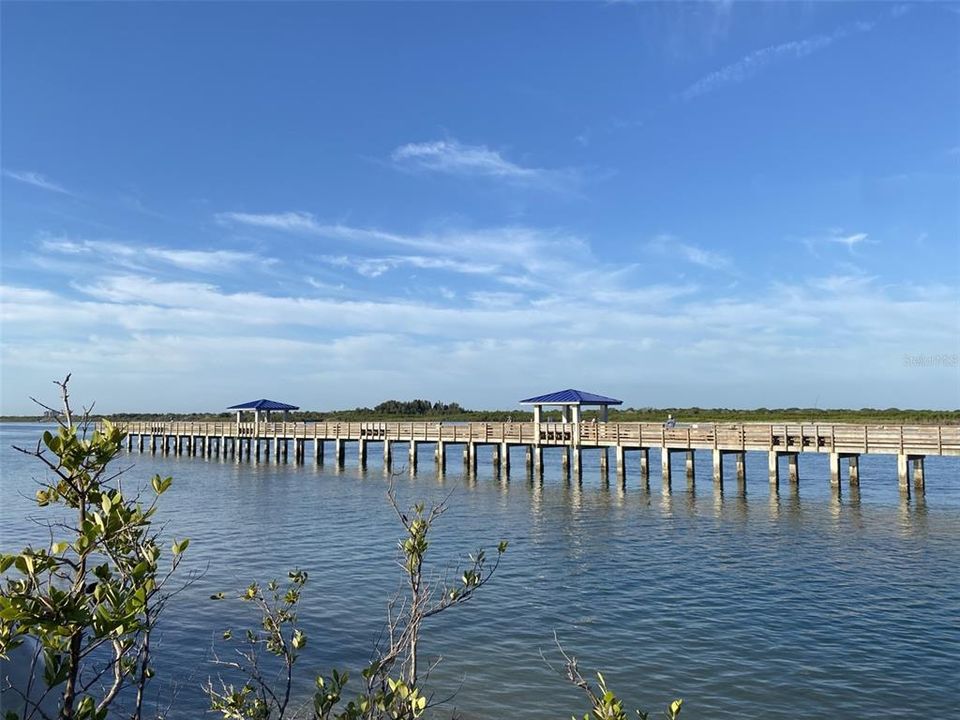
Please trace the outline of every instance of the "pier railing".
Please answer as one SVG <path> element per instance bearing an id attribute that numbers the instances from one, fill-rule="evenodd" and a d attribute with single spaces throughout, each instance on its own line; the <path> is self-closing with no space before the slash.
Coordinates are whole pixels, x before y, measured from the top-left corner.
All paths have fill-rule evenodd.
<path id="1" fill-rule="evenodd" d="M 573 423 L 543 422 L 458 423 L 405 421 L 395 422 L 241 422 L 220 422 L 118 423 L 130 435 L 177 437 L 234 438 L 273 440 L 355 440 L 441 443 L 450 444 L 507 444 L 512 445 L 692 449 L 734 451 L 777 451 L 787 453 L 868 453 L 960 456 L 960 426 L 922 426 L 823 424 L 699 424 L 669 428 L 659 423 Z"/>

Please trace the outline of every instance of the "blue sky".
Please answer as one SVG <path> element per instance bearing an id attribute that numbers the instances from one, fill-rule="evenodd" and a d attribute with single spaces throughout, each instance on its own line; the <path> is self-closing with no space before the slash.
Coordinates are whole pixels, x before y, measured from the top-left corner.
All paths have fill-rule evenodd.
<path id="1" fill-rule="evenodd" d="M 420 396 L 478 407 L 510 407 L 520 398 L 570 386 L 622 398 L 628 406 L 958 407 L 960 401 L 960 14 L 957 4 L 733 3 L 691 4 L 117 4 L 2 3 L 2 412 L 29 411 L 28 395 L 52 396 L 50 380 L 73 371 L 77 398 L 96 399 L 101 410 L 214 410 L 259 396 L 324 410 Z"/>

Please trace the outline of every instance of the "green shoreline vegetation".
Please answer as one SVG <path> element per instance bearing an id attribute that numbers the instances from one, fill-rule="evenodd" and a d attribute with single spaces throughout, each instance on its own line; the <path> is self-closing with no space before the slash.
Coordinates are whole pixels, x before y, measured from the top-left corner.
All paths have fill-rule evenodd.
<path id="1" fill-rule="evenodd" d="M 823 424 L 838 423 L 869 424 L 923 424 L 960 425 L 960 410 L 901 409 L 897 408 L 830 409 L 814 408 L 767 408 L 745 409 L 684 407 L 667 408 L 610 408 L 609 417 L 610 422 L 663 422 L 670 414 L 681 423 L 747 423 L 751 422 Z M 458 403 L 444 403 L 418 399 L 409 401 L 388 400 L 374 407 L 321 411 L 295 411 L 286 416 L 289 422 L 345 421 L 426 421 L 479 422 L 532 421 L 532 412 L 525 410 L 472 410 L 461 407 Z M 155 413 L 135 412 L 92 414 L 93 419 L 109 419 L 115 422 L 148 421 L 197 421 L 220 422 L 234 420 L 234 412 L 219 412 Z M 0 415 L 0 422 L 42 422 L 53 418 L 40 415 Z M 560 420 L 559 411 L 548 411 L 543 414 L 547 420 Z M 583 416 L 588 420 L 598 416 L 594 411 L 586 411 Z"/>

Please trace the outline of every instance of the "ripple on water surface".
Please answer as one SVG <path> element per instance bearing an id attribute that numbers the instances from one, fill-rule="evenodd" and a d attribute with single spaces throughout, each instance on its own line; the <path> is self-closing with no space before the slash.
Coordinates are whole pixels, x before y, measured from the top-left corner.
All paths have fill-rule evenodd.
<path id="1" fill-rule="evenodd" d="M 927 458 L 927 496 L 903 498 L 897 490 L 893 457 L 863 457 L 859 493 L 830 494 L 825 457 L 802 457 L 800 490 L 785 482 L 772 494 L 766 478 L 766 457 L 749 455 L 747 485 L 728 480 L 721 495 L 711 486 L 709 457 L 697 458 L 698 483 L 690 489 L 680 468 L 667 495 L 655 476 L 645 492 L 632 459 L 627 486 L 603 482 L 593 460 L 588 458 L 582 485 L 568 483 L 551 467 L 543 483 L 530 483 L 522 473 L 505 483 L 483 462 L 478 480 L 463 480 L 455 461 L 446 479 L 438 478 L 426 453 L 417 476 L 396 479 L 401 502 L 451 500 L 436 529 L 432 551 L 439 562 L 507 538 L 511 545 L 497 578 L 474 603 L 431 620 L 425 645 L 428 655 L 445 657 L 431 678 L 438 697 L 457 691 L 454 703 L 465 718 L 548 718 L 584 712 L 582 700 L 540 657 L 557 665 L 554 630 L 586 671 L 602 669 L 609 683 L 636 705 L 655 709 L 674 697 L 685 697 L 685 718 L 877 717 L 891 715 L 957 717 L 960 704 L 960 460 Z M 163 624 L 160 675 L 179 683 L 172 718 L 196 718 L 205 706 L 198 686 L 210 673 L 210 642 L 225 626 L 241 627 L 243 607 L 208 601 L 209 594 L 280 575 L 296 565 L 312 573 L 301 612 L 310 640 L 304 668 L 360 667 L 380 629 L 386 599 L 399 585 L 394 551 L 399 526 L 385 498 L 386 483 L 373 447 L 368 470 L 241 464 L 196 458 L 126 455 L 138 480 L 157 472 L 175 476 L 174 489 L 164 497 L 162 517 L 173 534 L 192 537 L 188 564 L 206 574 L 176 599 Z M 3 477 L 0 522 L 3 549 L 44 540 L 29 500 L 38 469 L 10 451 L 10 444 L 37 438 L 37 426 L 2 426 L 0 432 Z"/>

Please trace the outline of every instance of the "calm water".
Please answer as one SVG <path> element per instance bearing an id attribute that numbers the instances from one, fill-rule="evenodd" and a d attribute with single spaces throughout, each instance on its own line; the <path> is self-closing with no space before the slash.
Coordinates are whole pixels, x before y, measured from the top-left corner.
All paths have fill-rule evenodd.
<path id="1" fill-rule="evenodd" d="M 697 459 L 698 484 L 692 492 L 677 464 L 671 494 L 661 492 L 657 451 L 652 451 L 650 492 L 641 489 L 636 465 L 625 487 L 601 479 L 595 458 L 587 457 L 582 486 L 561 479 L 558 456 L 546 452 L 547 474 L 543 484 L 527 480 L 518 451 L 511 480 L 499 480 L 482 454 L 479 479 L 462 479 L 458 453 L 451 453 L 446 479 L 433 471 L 432 449 L 424 448 L 419 475 L 398 478 L 398 494 L 405 503 L 439 500 L 452 491 L 448 510 L 436 527 L 433 551 L 438 568 L 453 564 L 462 553 L 508 538 L 511 545 L 495 581 L 474 602 L 436 618 L 427 628 L 426 653 L 444 658 L 430 680 L 438 697 L 457 693 L 452 704 L 467 718 L 562 718 L 586 711 L 580 695 L 541 660 L 541 651 L 555 663 L 554 630 L 586 671 L 602 669 L 610 685 L 636 706 L 659 709 L 673 697 L 684 697 L 686 718 L 959 717 L 960 697 L 960 459 L 927 458 L 927 496 L 900 497 L 892 455 L 862 458 L 860 493 L 833 498 L 829 491 L 826 457 L 801 457 L 799 493 L 783 480 L 778 496 L 768 488 L 765 455 L 748 455 L 746 493 L 728 478 L 723 496 L 713 493 L 708 453 Z M 126 455 L 132 479 L 173 474 L 175 486 L 164 498 L 163 517 L 171 535 L 190 537 L 189 566 L 207 573 L 172 604 L 162 632 L 157 690 L 175 718 L 197 718 L 206 707 L 199 686 L 211 673 L 210 646 L 225 626 L 242 627 L 244 606 L 208 601 L 209 594 L 277 576 L 296 566 L 311 572 L 301 614 L 311 639 L 302 669 L 357 668 L 365 661 L 382 623 L 386 598 L 398 588 L 394 546 L 400 530 L 385 497 L 386 484 L 377 447 L 372 445 L 366 473 L 349 453 L 347 469 L 241 464 L 230 461 Z M 38 513 L 28 500 L 38 468 L 9 449 L 38 435 L 38 426 L 0 426 L 0 547 L 9 550 L 45 536 L 28 518 Z"/>

